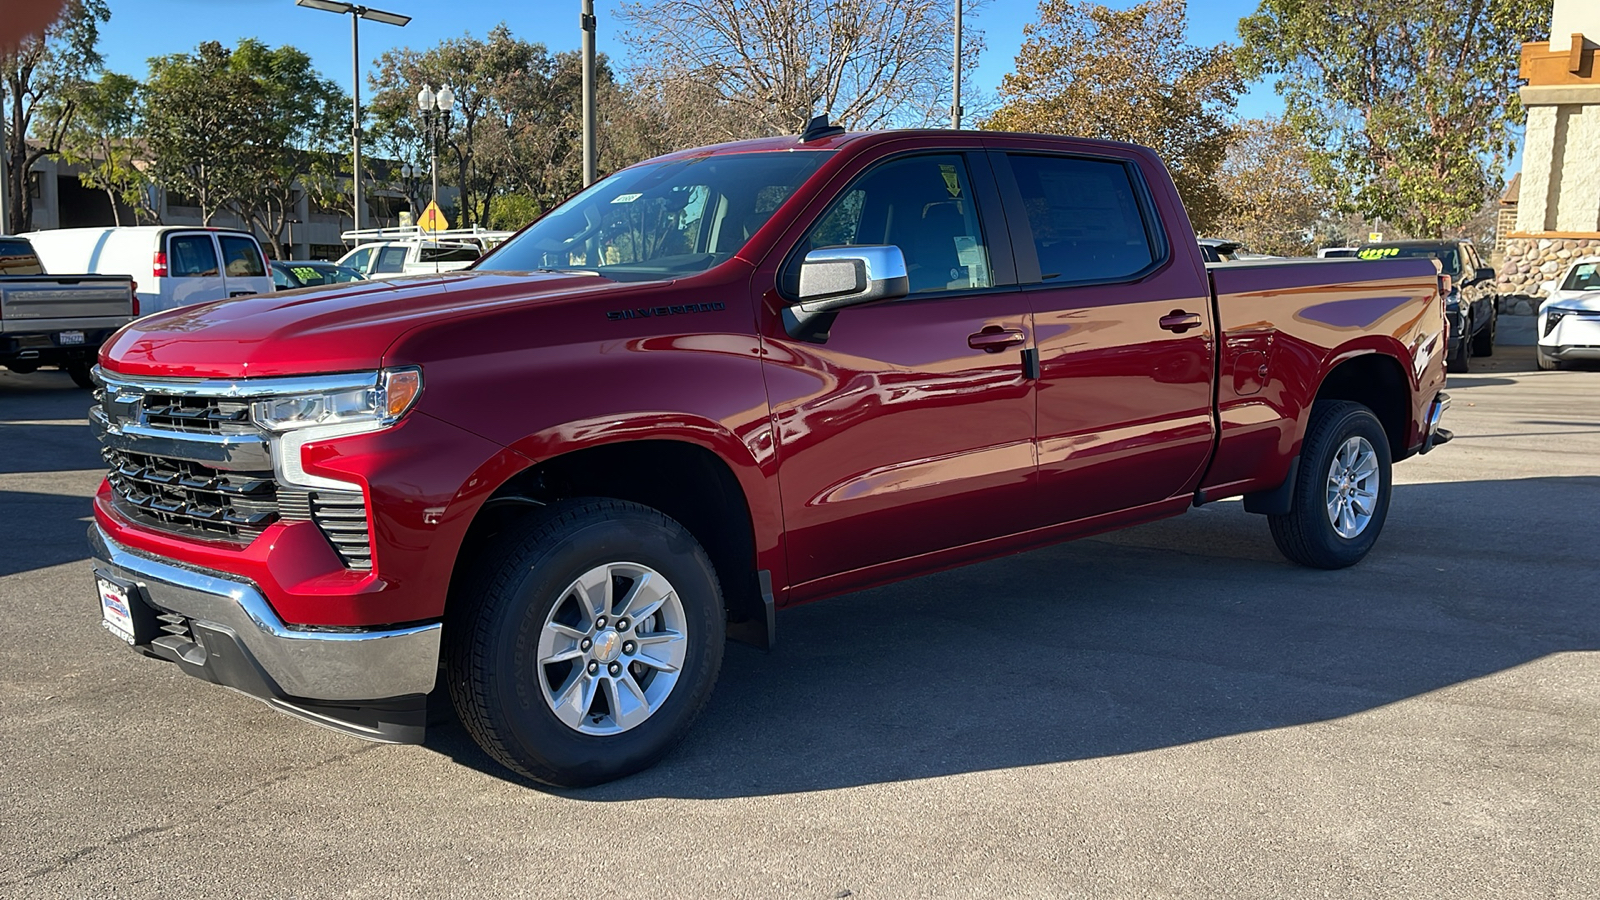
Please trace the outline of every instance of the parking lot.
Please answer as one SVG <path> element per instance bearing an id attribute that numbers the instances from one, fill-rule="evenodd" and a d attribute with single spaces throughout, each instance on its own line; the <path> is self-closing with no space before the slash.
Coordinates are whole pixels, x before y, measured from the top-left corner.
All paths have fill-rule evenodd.
<path id="1" fill-rule="evenodd" d="M 448 719 L 423 747 L 376 746 L 306 725 L 130 652 L 101 628 L 83 539 L 100 463 L 83 416 L 89 399 L 62 374 L 0 375 L 0 897 L 19 897 L 1192 897 L 1597 897 L 1600 879 L 1600 369 L 1537 372 L 1530 347 L 1506 347 L 1451 381 L 1453 444 L 1397 467 L 1392 513 L 1376 550 L 1360 567 L 1335 573 L 1298 569 L 1279 558 L 1263 521 L 1227 501 L 1163 522 L 783 612 L 773 653 L 731 645 L 717 694 L 687 743 L 653 771 L 597 789 L 557 793 L 509 778 Z"/>

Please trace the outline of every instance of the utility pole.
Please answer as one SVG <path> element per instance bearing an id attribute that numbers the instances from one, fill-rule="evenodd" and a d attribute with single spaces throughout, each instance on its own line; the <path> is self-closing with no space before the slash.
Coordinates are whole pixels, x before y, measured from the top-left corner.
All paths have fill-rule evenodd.
<path id="1" fill-rule="evenodd" d="M 351 14 L 353 113 L 352 125 L 353 167 L 353 201 L 354 229 L 358 231 L 362 229 L 363 189 L 361 181 L 361 149 L 360 140 L 361 134 L 360 91 L 359 14 Z"/>
<path id="2" fill-rule="evenodd" d="M 595 106 L 595 55 L 596 19 L 594 13 L 594 0 L 582 0 L 581 23 L 582 33 L 582 121 L 583 186 L 587 187 L 594 182 L 596 177 Z"/>
<path id="3" fill-rule="evenodd" d="M 952 128 L 959 130 L 961 126 L 962 111 L 961 92 L 962 70 L 962 10 L 963 0 L 955 0 L 954 5 L 953 90 L 952 113 Z"/>

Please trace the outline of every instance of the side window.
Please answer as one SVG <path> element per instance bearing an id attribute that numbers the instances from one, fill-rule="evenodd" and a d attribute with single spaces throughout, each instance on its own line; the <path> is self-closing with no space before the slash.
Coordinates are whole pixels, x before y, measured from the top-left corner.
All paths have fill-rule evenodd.
<path id="1" fill-rule="evenodd" d="M 168 244 L 169 270 L 171 277 L 202 277 L 219 275 L 218 261 L 212 237 L 208 234 L 201 235 L 181 235 L 170 238 Z"/>
<path id="2" fill-rule="evenodd" d="M 366 274 L 371 254 L 371 247 L 364 247 L 359 250 L 344 263 L 348 267 Z"/>
<path id="3" fill-rule="evenodd" d="M 262 277 L 266 275 L 261 249 L 253 240 L 238 236 L 218 235 L 225 261 L 225 274 L 230 277 Z"/>
<path id="4" fill-rule="evenodd" d="M 383 247 L 379 252 L 378 260 L 375 269 L 376 273 L 391 274 L 403 272 L 408 248 L 404 246 Z"/>
<path id="5" fill-rule="evenodd" d="M 1130 276 L 1150 265 L 1156 259 L 1149 233 L 1127 165 L 1114 161 L 1016 154 L 1009 156 L 1034 239 L 1044 282 L 1104 281 Z"/>
<path id="6" fill-rule="evenodd" d="M 912 294 L 992 287 L 991 268 L 964 161 L 957 155 L 918 156 L 889 162 L 868 171 L 849 188 L 810 230 L 801 249 L 806 251 L 831 246 L 897 245 L 904 255 Z"/>
<path id="7" fill-rule="evenodd" d="M 272 276 L 275 288 L 280 289 L 291 289 L 297 286 L 284 271 L 274 267 L 272 271 Z"/>

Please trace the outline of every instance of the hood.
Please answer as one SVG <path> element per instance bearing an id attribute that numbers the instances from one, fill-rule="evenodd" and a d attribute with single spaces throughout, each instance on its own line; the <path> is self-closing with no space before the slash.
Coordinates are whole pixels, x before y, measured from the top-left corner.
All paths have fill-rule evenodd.
<path id="1" fill-rule="evenodd" d="M 108 368 L 126 375 L 240 378 L 358 371 L 379 368 L 387 348 L 402 334 L 422 324 L 500 305 L 556 302 L 595 294 L 633 290 L 660 285 L 623 284 L 595 275 L 563 273 L 512 274 L 489 272 L 460 272 L 380 281 L 367 281 L 242 297 L 167 311 L 136 320 L 113 336 L 101 349 L 100 362 Z"/>
<path id="2" fill-rule="evenodd" d="M 1540 312 L 1551 306 L 1565 309 L 1595 311 L 1600 311 L 1600 290 L 1581 291 L 1573 290 L 1559 290 L 1554 292 L 1540 305 Z"/>

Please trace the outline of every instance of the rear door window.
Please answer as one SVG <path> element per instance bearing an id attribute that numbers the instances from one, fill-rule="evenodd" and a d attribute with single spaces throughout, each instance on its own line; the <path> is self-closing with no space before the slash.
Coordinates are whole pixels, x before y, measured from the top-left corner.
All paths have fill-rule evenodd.
<path id="1" fill-rule="evenodd" d="M 213 277 L 220 274 L 215 244 L 210 234 L 175 235 L 168 240 L 169 273 L 171 277 Z"/>
<path id="2" fill-rule="evenodd" d="M 1055 156 L 1010 154 L 1009 160 L 1019 188 L 1037 252 L 1043 282 L 1054 283 L 1113 281 L 1133 277 L 1157 261 L 1156 245 L 1128 165 L 1118 161 Z"/>
<path id="3" fill-rule="evenodd" d="M 379 252 L 378 259 L 373 271 L 383 274 L 394 274 L 403 272 L 406 260 L 408 248 L 404 246 L 383 247 Z"/>
<path id="4" fill-rule="evenodd" d="M 220 235 L 219 239 L 225 261 L 225 272 L 228 277 L 262 277 L 266 275 L 261 249 L 255 241 L 241 236 Z"/>

